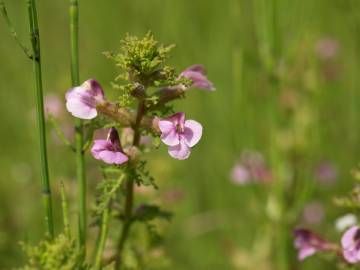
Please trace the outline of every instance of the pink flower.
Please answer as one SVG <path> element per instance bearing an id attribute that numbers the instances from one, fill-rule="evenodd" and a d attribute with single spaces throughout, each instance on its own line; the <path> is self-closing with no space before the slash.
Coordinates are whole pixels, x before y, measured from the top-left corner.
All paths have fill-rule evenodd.
<path id="1" fill-rule="evenodd" d="M 97 112 L 96 106 L 104 102 L 105 101 L 104 97 L 104 93 L 99 83 L 96 80 L 90 79 L 86 81 L 80 86 L 75 87 L 70 90 L 66 93 L 66 108 L 72 115 L 81 119 L 92 119 L 96 117 L 98 113 Z"/>
<path id="2" fill-rule="evenodd" d="M 169 146 L 168 151 L 173 158 L 181 160 L 189 158 L 191 148 L 198 143 L 202 135 L 202 125 L 194 120 L 185 120 L 185 114 L 182 112 L 173 115 L 166 119 L 160 120 L 158 124 L 159 128 L 161 132 L 161 139 L 163 143 Z"/>
<path id="3" fill-rule="evenodd" d="M 232 181 L 236 184 L 244 185 L 244 184 L 260 182 L 263 183 L 270 182 L 272 178 L 272 174 L 270 170 L 267 166 L 265 161 L 261 153 L 254 151 L 244 151 L 241 156 L 240 160 L 236 162 L 231 172 L 231 177 Z"/>
<path id="4" fill-rule="evenodd" d="M 272 174 L 270 170 L 267 166 L 263 156 L 262 154 L 256 151 L 246 151 L 242 153 L 242 159 L 243 163 L 248 169 L 254 181 L 266 182 L 270 182 L 272 178 Z"/>
<path id="5" fill-rule="evenodd" d="M 323 206 L 321 203 L 317 202 L 310 202 L 312 203 L 308 203 L 304 208 L 302 216 L 303 216 L 304 221 L 308 224 L 320 224 L 323 220 L 325 215 Z"/>
<path id="6" fill-rule="evenodd" d="M 346 261 L 352 264 L 354 264 L 360 262 L 360 227 L 356 226 L 352 226 L 344 233 L 341 240 L 341 244 L 343 249 L 343 255 Z"/>
<path id="7" fill-rule="evenodd" d="M 237 163 L 232 170 L 231 174 L 231 178 L 234 183 L 240 185 L 244 185 L 252 181 L 250 173 L 248 169 L 243 165 L 239 163 Z"/>
<path id="8" fill-rule="evenodd" d="M 335 182 L 337 175 L 337 171 L 334 165 L 329 162 L 323 161 L 318 164 L 315 169 L 315 176 L 318 180 L 320 182 L 324 184 L 332 184 Z"/>
<path id="9" fill-rule="evenodd" d="M 294 232 L 295 239 L 294 244 L 296 249 L 298 249 L 298 258 L 299 260 L 303 260 L 308 257 L 314 255 L 316 252 L 321 251 L 325 251 L 330 249 L 330 247 L 329 243 L 321 238 L 320 237 L 309 230 L 305 229 L 296 229 Z"/>
<path id="10" fill-rule="evenodd" d="M 179 78 L 183 77 L 188 79 L 192 81 L 193 82 L 191 86 L 196 88 L 210 90 L 212 91 L 215 90 L 213 83 L 207 79 L 205 70 L 203 66 L 198 64 L 189 67 L 180 73 Z"/>
<path id="11" fill-rule="evenodd" d="M 105 140 L 94 140 L 94 143 L 91 152 L 94 158 L 102 161 L 108 164 L 114 164 L 119 165 L 124 163 L 128 161 L 128 157 L 123 153 L 120 142 L 118 133 L 116 129 L 115 128 L 111 128 L 108 134 L 108 138 Z"/>
<path id="12" fill-rule="evenodd" d="M 316 44 L 316 51 L 319 57 L 324 60 L 329 60 L 335 58 L 337 55 L 339 50 L 339 46 L 338 41 L 332 38 L 328 37 L 326 38 L 320 39 Z"/>

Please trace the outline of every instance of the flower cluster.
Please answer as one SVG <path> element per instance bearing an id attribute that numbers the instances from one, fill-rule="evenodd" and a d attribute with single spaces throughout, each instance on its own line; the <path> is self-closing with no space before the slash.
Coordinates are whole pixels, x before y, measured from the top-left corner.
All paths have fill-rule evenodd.
<path id="1" fill-rule="evenodd" d="M 175 112 L 170 102 L 184 97 L 189 89 L 195 88 L 211 91 L 215 90 L 213 83 L 206 76 L 205 68 L 201 65 L 193 65 L 177 74 L 173 68 L 164 64 L 174 46 L 167 46 L 159 45 L 150 32 L 142 39 L 128 35 L 122 42 L 119 54 L 106 53 L 106 56 L 115 62 L 116 66 L 121 68 L 121 72 L 112 83 L 117 92 L 118 96 L 115 100 L 110 100 L 99 82 L 94 79 L 89 79 L 80 85 L 69 90 L 66 94 L 66 108 L 73 116 L 83 120 L 81 128 L 81 134 L 86 140 L 81 150 L 90 148 L 91 155 L 105 164 L 101 166 L 103 179 L 98 183 L 96 201 L 93 211 L 94 223 L 98 224 L 101 219 L 99 233 L 105 237 L 110 226 L 106 219 L 110 217 L 122 223 L 122 230 L 119 235 L 117 250 L 112 251 L 117 255 L 110 259 L 109 263 L 114 263 L 116 269 L 128 268 L 126 259 L 122 260 L 122 254 L 132 249 L 125 245 L 126 238 L 133 238 L 127 233 L 136 221 L 145 223 L 147 228 L 151 228 L 148 233 L 150 238 L 157 232 L 149 222 L 159 218 L 167 220 L 172 216 L 169 212 L 162 210 L 159 206 L 144 203 L 137 207 L 134 200 L 135 184 L 139 187 L 144 186 L 157 187 L 154 179 L 146 167 L 146 160 L 142 154 L 148 152 L 158 146 L 155 142 L 162 142 L 167 146 L 169 155 L 173 158 L 179 160 L 184 160 L 188 158 L 193 147 L 197 145 L 202 136 L 203 128 L 201 124 L 194 120 L 185 118 L 185 112 Z M 100 243 L 97 249 L 97 264 L 101 264 L 104 245 Z M 145 262 L 145 257 L 138 259 Z"/>
<path id="2" fill-rule="evenodd" d="M 207 79 L 204 67 L 201 65 L 193 65 L 183 71 L 176 77 L 174 81 L 172 72 L 166 79 L 165 71 L 170 69 L 166 67 L 161 68 L 157 66 L 155 68 L 147 62 L 141 67 L 136 67 L 135 60 L 139 57 L 136 50 L 132 50 L 119 60 L 127 70 L 125 77 L 131 82 L 130 86 L 132 96 L 142 104 L 140 116 L 131 108 L 121 106 L 119 103 L 113 103 L 106 99 L 101 85 L 95 79 L 90 79 L 86 81 L 81 85 L 69 90 L 66 95 L 66 108 L 75 117 L 86 120 L 91 120 L 102 114 L 126 128 L 138 129 L 158 135 L 160 135 L 161 141 L 168 146 L 168 151 L 171 157 L 181 160 L 188 158 L 192 148 L 198 143 L 202 135 L 202 125 L 198 122 L 194 120 L 185 120 L 185 112 L 179 112 L 169 116 L 160 117 L 154 116 L 154 111 L 161 111 L 161 107 L 165 107 L 167 103 L 182 96 L 190 88 L 197 88 L 211 91 L 215 90 L 213 83 Z M 119 165 L 128 161 L 129 159 L 122 149 L 118 133 L 116 129 L 112 127 L 106 140 L 95 140 L 91 152 L 94 157 L 108 164 L 114 164 Z M 159 72 L 163 74 L 161 86 L 167 81 L 169 85 L 161 88 L 153 94 L 147 94 L 144 88 L 158 85 L 157 81 Z M 159 53 L 158 57 L 162 60 L 167 58 Z M 145 76 L 144 70 L 151 75 Z M 150 47 L 156 43 L 150 42 Z M 167 53 L 170 49 L 163 49 Z M 128 42 L 135 42 L 132 39 Z"/>

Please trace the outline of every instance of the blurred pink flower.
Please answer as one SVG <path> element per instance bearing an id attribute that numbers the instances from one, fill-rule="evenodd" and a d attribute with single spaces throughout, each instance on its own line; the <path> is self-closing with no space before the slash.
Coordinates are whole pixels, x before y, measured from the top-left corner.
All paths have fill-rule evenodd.
<path id="1" fill-rule="evenodd" d="M 119 138 L 117 130 L 115 128 L 111 128 L 108 134 L 108 138 L 105 140 L 95 140 L 93 146 L 91 150 L 91 152 L 94 158 L 102 161 L 108 164 L 114 164 L 119 165 L 124 163 L 128 161 L 128 157 L 124 154 L 121 147 Z"/>
<path id="2" fill-rule="evenodd" d="M 313 225 L 318 224 L 320 224 L 323 220 L 325 215 L 323 206 L 321 203 L 317 202 L 311 202 L 304 207 L 303 214 L 303 219 L 305 222 L 305 223 Z"/>
<path id="3" fill-rule="evenodd" d="M 183 77 L 188 79 L 192 81 L 193 82 L 191 86 L 196 88 L 214 91 L 216 89 L 215 88 L 212 82 L 208 80 L 204 66 L 199 64 L 196 64 L 189 67 L 180 73 L 179 78 Z"/>
<path id="4" fill-rule="evenodd" d="M 98 113 L 97 112 L 96 106 L 104 102 L 105 101 L 104 97 L 104 93 L 99 83 L 95 80 L 89 79 L 80 86 L 75 87 L 70 90 L 66 93 L 66 107 L 69 112 L 74 116 L 78 118 L 87 120 L 92 119 L 96 117 Z"/>
<path id="5" fill-rule="evenodd" d="M 252 151 L 249 152 L 245 152 L 243 155 L 243 161 L 244 163 L 249 169 L 254 180 L 259 180 L 262 182 L 270 182 L 272 177 L 271 172 L 267 166 L 263 157 L 261 153 Z"/>
<path id="6" fill-rule="evenodd" d="M 325 251 L 330 249 L 330 247 L 329 243 L 311 231 L 306 229 L 296 229 L 295 228 L 294 233 L 295 238 L 294 243 L 295 248 L 298 250 L 298 258 L 299 260 L 303 260 L 308 257 L 314 255 L 316 252 L 321 251 Z"/>
<path id="7" fill-rule="evenodd" d="M 161 131 L 161 139 L 163 143 L 169 146 L 168 151 L 171 157 L 181 160 L 187 159 L 189 156 L 191 151 L 190 149 L 198 143 L 201 138 L 202 134 L 202 125 L 194 120 L 185 120 L 185 114 L 182 112 L 173 115 L 166 119 L 163 119 L 158 122 L 158 125 Z"/>
<path id="8" fill-rule="evenodd" d="M 244 165 L 237 163 L 233 168 L 231 173 L 231 177 L 232 181 L 236 184 L 243 185 L 248 183 L 251 181 L 251 177 L 250 173 L 246 167 Z"/>
<path id="9" fill-rule="evenodd" d="M 321 161 L 315 168 L 315 176 L 318 181 L 324 184 L 332 184 L 335 182 L 337 175 L 337 171 L 334 165 L 333 165 L 329 162 L 325 161 Z"/>
<path id="10" fill-rule="evenodd" d="M 271 171 L 267 166 L 262 155 L 258 152 L 254 151 L 246 151 L 242 153 L 241 159 L 234 165 L 231 174 L 231 178 L 234 183 L 242 185 L 251 182 L 267 182 L 271 181 L 272 177 Z"/>
<path id="11" fill-rule="evenodd" d="M 48 94 L 47 96 L 46 94 L 44 101 L 45 105 L 45 109 L 46 115 L 50 114 L 57 118 L 64 114 L 64 107 L 62 102 L 58 96 L 54 94 Z"/>
<path id="12" fill-rule="evenodd" d="M 352 264 L 354 264 L 360 262 L 360 227 L 356 226 L 352 226 L 344 233 L 341 240 L 341 244 L 343 249 L 343 255 L 346 261 Z"/>
<path id="13" fill-rule="evenodd" d="M 329 37 L 325 38 L 323 38 L 317 41 L 316 46 L 316 52 L 319 57 L 320 58 L 324 60 L 330 60 L 336 57 L 339 51 L 339 46 L 338 42 L 334 39 Z"/>

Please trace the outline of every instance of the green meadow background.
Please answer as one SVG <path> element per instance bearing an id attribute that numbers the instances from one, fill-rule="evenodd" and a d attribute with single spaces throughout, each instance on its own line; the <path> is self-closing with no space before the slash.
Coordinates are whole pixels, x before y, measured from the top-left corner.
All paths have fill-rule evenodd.
<path id="1" fill-rule="evenodd" d="M 104 87 L 109 96 L 117 90 L 111 89 L 111 82 L 118 72 L 112 63 L 102 55 L 103 51 L 117 51 L 121 40 L 127 32 L 141 37 L 150 29 L 157 39 L 166 44 L 174 42 L 177 46 L 170 61 L 179 72 L 191 64 L 200 63 L 204 65 L 217 90 L 213 92 L 190 90 L 186 99 L 176 103 L 176 109 L 186 112 L 187 116 L 202 123 L 204 127 L 203 138 L 187 161 L 176 161 L 169 157 L 164 146 L 148 155 L 150 169 L 157 180 L 159 191 L 141 191 L 138 196 L 161 204 L 176 214 L 171 223 L 165 227 L 165 251 L 173 263 L 172 269 L 276 269 L 269 229 L 265 229 L 268 185 L 248 186 L 235 185 L 230 178 L 231 169 L 244 150 L 251 149 L 261 152 L 270 165 L 278 166 L 281 159 L 272 159 L 272 155 L 287 138 L 279 130 L 291 126 L 304 146 L 300 151 L 305 160 L 303 167 L 299 164 L 300 180 L 313 181 L 314 190 L 306 201 L 321 203 L 326 213 L 321 224 L 308 226 L 337 242 L 340 236 L 334 229 L 334 222 L 344 211 L 333 206 L 333 196 L 345 194 L 352 184 L 350 172 L 360 160 L 360 2 L 356 0 L 153 0 L 80 0 L 80 79 L 96 78 Z M 42 237 L 43 225 L 40 187 L 37 130 L 34 112 L 35 97 L 32 78 L 32 66 L 10 35 L 4 21 L 0 20 L 0 226 L 0 269 L 11 269 L 21 265 L 24 259 L 19 242 L 24 241 L 36 242 Z M 63 101 L 70 82 L 68 1 L 52 1 L 38 0 L 45 95 L 56 95 Z M 56 207 L 57 233 L 61 231 L 61 217 L 59 201 L 59 181 L 65 181 L 71 202 L 76 200 L 75 156 L 59 142 L 48 125 L 50 172 Z M 28 44 L 27 14 L 25 0 L 6 0 L 8 11 L 21 39 Z M 336 181 L 332 186 L 324 186 L 315 181 L 312 176 L 314 165 L 322 159 L 331 161 L 339 171 Z M 299 107 L 305 111 L 304 121 L 294 119 L 287 110 L 282 110 L 281 92 L 289 89 L 304 96 Z M 295 252 L 289 239 L 288 254 L 293 261 L 291 269 L 336 269 L 334 265 L 319 257 L 310 258 L 300 265 L 294 260 Z M 337 53 L 329 60 L 320 58 L 317 46 L 325 38 L 337 44 Z M 87 158 L 89 190 L 93 190 L 100 177 L 98 164 L 89 154 Z M 59 121 L 64 129 L 71 135 L 72 118 L 65 110 Z M 275 90 L 269 85 L 269 72 L 279 74 L 281 78 Z M 71 208 L 74 231 L 76 227 L 76 203 Z M 88 206 L 93 203 L 93 196 L 89 196 Z M 278 117 L 271 117 L 273 111 L 277 112 Z M 291 234 L 291 228 L 287 228 L 285 233 Z M 273 136 L 280 142 L 274 144 Z"/>

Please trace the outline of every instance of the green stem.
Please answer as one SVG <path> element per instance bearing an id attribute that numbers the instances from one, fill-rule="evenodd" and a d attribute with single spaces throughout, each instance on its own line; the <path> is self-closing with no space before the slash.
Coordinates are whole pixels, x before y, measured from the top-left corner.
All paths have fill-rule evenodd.
<path id="1" fill-rule="evenodd" d="M 4 1 L 0 1 L 0 9 L 3 17 L 8 28 L 10 32 L 10 33 L 18 44 L 21 49 L 22 49 L 26 56 L 32 59 L 33 57 L 30 52 L 28 48 L 21 42 L 13 25 L 8 15 L 6 7 Z"/>
<path id="2" fill-rule="evenodd" d="M 126 194 L 125 203 L 125 214 L 124 212 L 125 217 L 123 229 L 118 242 L 117 249 L 116 258 L 115 269 L 120 269 L 122 258 L 123 249 L 129 234 L 132 222 L 133 201 L 134 193 L 134 179 L 127 179 L 126 184 L 125 190 Z M 145 105 L 143 101 L 140 101 L 138 106 L 135 125 L 134 126 L 134 131 L 133 146 L 138 146 L 141 138 L 140 125 L 145 112 Z"/>
<path id="3" fill-rule="evenodd" d="M 86 216 L 86 178 L 85 173 L 84 154 L 83 147 L 84 143 L 83 126 L 83 121 L 77 118 L 75 132 L 76 155 L 77 177 L 79 197 L 79 230 L 78 235 L 79 245 L 86 255 L 86 223 L 87 225 Z M 72 86 L 79 86 L 79 60 L 78 37 L 78 0 L 70 0 L 70 33 L 71 55 L 71 68 Z"/>
<path id="4" fill-rule="evenodd" d="M 66 236 L 70 239 L 71 236 L 70 231 L 70 225 L 68 217 L 68 206 L 66 196 L 65 187 L 63 182 L 61 180 L 60 186 L 61 184 L 60 189 L 61 201 L 63 217 L 64 232 Z"/>
<path id="5" fill-rule="evenodd" d="M 32 49 L 33 49 L 33 65 L 35 80 L 35 86 L 37 102 L 36 106 L 37 108 L 37 117 L 39 134 L 40 150 L 41 169 L 42 181 L 42 192 L 43 200 L 45 211 L 45 220 L 47 229 L 47 233 L 52 240 L 54 236 L 54 231 L 53 214 L 52 205 L 51 190 L 49 176 L 46 143 L 45 116 L 44 115 L 43 91 L 42 78 L 40 55 L 40 41 L 38 24 L 37 17 L 36 5 L 35 0 L 28 0 L 28 10 L 30 29 Z"/>
<path id="6" fill-rule="evenodd" d="M 110 212 L 109 205 L 105 210 L 102 215 L 101 228 L 100 237 L 96 254 L 95 265 L 95 269 L 97 270 L 101 270 L 102 266 L 102 256 L 105 246 L 107 236 L 108 232 L 108 228 Z"/>
<path id="7" fill-rule="evenodd" d="M 102 255 L 104 250 L 106 239 L 108 232 L 109 221 L 111 216 L 111 207 L 112 199 L 116 194 L 116 193 L 121 186 L 126 176 L 124 172 L 120 177 L 117 184 L 109 191 L 108 192 L 105 188 L 104 192 L 108 194 L 106 195 L 110 198 L 104 203 L 106 203 L 106 207 L 103 213 L 102 214 L 102 218 L 101 227 L 99 231 L 99 235 L 96 243 L 95 254 L 95 262 L 96 268 L 94 269 L 101 269 L 102 265 Z M 105 178 L 106 180 L 106 175 Z"/>

